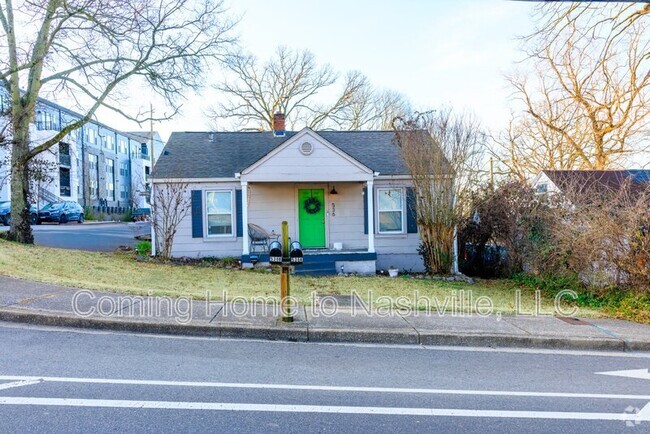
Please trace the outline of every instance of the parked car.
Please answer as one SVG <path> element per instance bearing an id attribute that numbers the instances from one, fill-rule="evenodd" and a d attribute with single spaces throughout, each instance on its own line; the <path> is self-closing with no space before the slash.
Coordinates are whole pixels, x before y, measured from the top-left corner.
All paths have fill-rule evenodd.
<path id="1" fill-rule="evenodd" d="M 80 223 L 84 223 L 84 209 L 76 202 L 70 201 L 48 204 L 38 212 L 38 217 L 37 224 L 44 222 L 50 222 L 65 223 L 73 221 Z"/>
<path id="2" fill-rule="evenodd" d="M 133 210 L 131 216 L 133 221 L 135 222 L 142 221 L 148 221 L 150 220 L 151 210 L 147 208 L 140 208 Z"/>
<path id="3" fill-rule="evenodd" d="M 0 203 L 0 222 L 6 226 L 9 226 L 11 222 L 10 210 L 11 208 L 11 201 L 4 201 Z M 38 211 L 35 205 L 31 204 L 30 207 L 30 224 L 37 224 Z"/>

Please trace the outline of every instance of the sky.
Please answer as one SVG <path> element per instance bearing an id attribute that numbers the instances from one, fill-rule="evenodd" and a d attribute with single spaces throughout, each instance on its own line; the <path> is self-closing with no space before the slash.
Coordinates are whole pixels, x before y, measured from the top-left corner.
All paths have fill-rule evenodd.
<path id="1" fill-rule="evenodd" d="M 516 37 L 529 33 L 533 26 L 530 14 L 534 4 L 530 2 L 499 0 L 328 0 L 226 0 L 231 14 L 241 19 L 235 30 L 239 37 L 240 45 L 262 59 L 267 59 L 280 44 L 293 49 L 310 49 L 319 64 L 329 63 L 336 71 L 360 70 L 376 87 L 396 90 L 404 94 L 416 109 L 424 110 L 445 105 L 474 112 L 486 129 L 495 130 L 505 127 L 509 117 L 510 93 L 503 75 L 515 70 L 516 62 L 522 57 Z M 206 81 L 206 87 L 197 94 L 190 92 L 180 114 L 173 119 L 153 125 L 165 140 L 172 131 L 203 131 L 210 128 L 205 111 L 220 98 Z M 112 113 L 99 114 L 99 119 L 118 128 L 130 130 L 139 128 Z M 211 71 L 211 77 L 218 77 L 218 71 Z"/>

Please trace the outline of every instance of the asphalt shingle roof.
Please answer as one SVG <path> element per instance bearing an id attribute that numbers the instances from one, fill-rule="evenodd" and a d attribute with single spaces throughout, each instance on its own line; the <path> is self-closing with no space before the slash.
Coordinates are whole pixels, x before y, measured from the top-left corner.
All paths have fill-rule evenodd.
<path id="1" fill-rule="evenodd" d="M 153 170 L 153 177 L 160 178 L 192 179 L 197 178 L 233 178 L 235 173 L 239 173 L 296 134 L 288 131 L 284 137 L 275 137 L 272 132 L 173 132 L 169 139 Z M 383 175 L 403 175 L 408 173 L 394 138 L 395 134 L 391 131 L 317 131 L 316 133 L 362 164 Z"/>
<path id="2" fill-rule="evenodd" d="M 625 183 L 629 180 L 632 190 L 639 190 L 645 188 L 650 182 L 650 170 L 544 170 L 544 172 L 552 182 L 562 190 L 568 188 L 579 189 L 580 191 L 593 190 L 610 190 L 615 191 L 620 190 Z"/>

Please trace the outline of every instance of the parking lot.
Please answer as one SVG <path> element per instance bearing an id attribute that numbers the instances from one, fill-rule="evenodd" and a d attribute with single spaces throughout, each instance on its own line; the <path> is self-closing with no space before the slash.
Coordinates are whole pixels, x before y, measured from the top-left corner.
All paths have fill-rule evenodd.
<path id="1" fill-rule="evenodd" d="M 128 246 L 132 247 L 137 243 L 136 236 L 150 234 L 150 223 L 146 222 L 126 223 L 96 223 L 88 222 L 83 224 L 74 223 L 60 224 L 44 224 L 32 227 L 36 244 L 42 246 L 81 250 L 110 252 L 121 246 Z M 0 231 L 8 230 L 7 226 L 0 226 Z"/>

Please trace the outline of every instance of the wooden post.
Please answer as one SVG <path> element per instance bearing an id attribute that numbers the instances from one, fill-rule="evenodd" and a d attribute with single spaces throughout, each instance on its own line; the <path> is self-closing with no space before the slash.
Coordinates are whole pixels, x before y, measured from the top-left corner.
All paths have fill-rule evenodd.
<path id="1" fill-rule="evenodd" d="M 281 267 L 281 301 L 282 321 L 287 322 L 292 322 L 293 318 L 290 311 L 290 306 L 288 298 L 290 295 L 290 279 L 288 259 L 289 257 L 289 237 L 288 222 L 283 220 L 282 225 L 282 236 L 283 258 L 283 263 Z"/>

